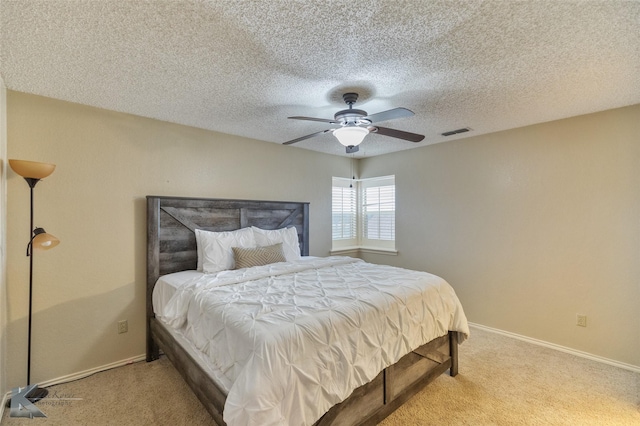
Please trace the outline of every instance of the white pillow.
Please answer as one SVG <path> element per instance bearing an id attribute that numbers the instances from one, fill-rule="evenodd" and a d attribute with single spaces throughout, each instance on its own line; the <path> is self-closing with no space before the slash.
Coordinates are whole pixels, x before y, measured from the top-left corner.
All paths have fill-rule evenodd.
<path id="1" fill-rule="evenodd" d="M 252 248 L 256 246 L 253 230 L 248 227 L 240 230 L 220 232 L 213 232 L 196 229 L 196 240 L 200 242 L 198 246 L 201 252 L 202 264 L 202 271 L 206 273 L 215 273 L 224 270 L 234 269 L 234 261 L 232 247 Z"/>
<path id="2" fill-rule="evenodd" d="M 266 230 L 255 227 L 252 227 L 254 234 L 257 246 L 268 246 L 280 243 L 283 243 L 283 251 L 287 261 L 299 260 L 301 257 L 297 231 L 295 227 L 286 228 L 274 230 Z"/>
<path id="3" fill-rule="evenodd" d="M 196 241 L 197 255 L 197 271 L 202 273 L 203 269 L 203 253 L 201 240 L 199 231 L 197 228 L 194 232 Z"/>
<path id="4" fill-rule="evenodd" d="M 197 233 L 198 229 L 196 229 L 195 235 L 197 252 L 197 271 L 199 272 L 203 272 L 203 252 L 201 238 L 202 233 L 205 232 L 215 232 L 213 231 L 199 230 L 202 231 L 202 232 L 198 232 Z M 230 232 L 235 232 L 233 231 L 227 231 Z"/>

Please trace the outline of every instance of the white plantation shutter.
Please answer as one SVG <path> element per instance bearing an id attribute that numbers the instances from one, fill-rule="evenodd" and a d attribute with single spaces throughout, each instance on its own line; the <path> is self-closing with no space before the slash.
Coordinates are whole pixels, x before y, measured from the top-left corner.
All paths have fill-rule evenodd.
<path id="1" fill-rule="evenodd" d="M 355 180 L 340 178 L 333 178 L 332 197 L 332 237 L 334 250 L 349 248 L 395 250 L 395 176 L 387 176 L 380 178 Z"/>
<path id="2" fill-rule="evenodd" d="M 361 211 L 362 223 L 362 233 L 360 241 L 360 245 L 366 248 L 395 249 L 395 211 L 396 207 L 395 198 L 395 176 L 384 177 L 362 180 L 361 183 L 362 205 Z"/>
<path id="3" fill-rule="evenodd" d="M 357 245 L 357 186 L 355 182 L 350 179 L 338 178 L 333 178 L 332 189 L 332 239 L 334 242 L 334 246 L 353 246 Z"/>
<path id="4" fill-rule="evenodd" d="M 383 186 L 365 188 L 363 194 L 363 210 L 364 228 L 363 236 L 368 239 L 385 240 L 395 240 L 395 185 L 387 185 Z"/>

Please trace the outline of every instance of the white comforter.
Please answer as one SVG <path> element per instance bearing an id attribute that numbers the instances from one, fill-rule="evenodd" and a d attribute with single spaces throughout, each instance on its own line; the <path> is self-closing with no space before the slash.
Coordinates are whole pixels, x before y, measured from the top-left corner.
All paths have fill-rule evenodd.
<path id="1" fill-rule="evenodd" d="M 426 273 L 367 263 L 360 260 L 342 257 L 329 257 L 307 261 L 280 263 L 208 276 L 192 280 L 178 289 L 165 308 L 163 321 L 183 332 L 225 375 L 233 383 L 226 399 L 224 418 L 228 425 L 311 425 L 333 406 L 348 397 L 354 389 L 372 380 L 380 371 L 417 347 L 452 330 L 459 332 L 460 342 L 469 334 L 466 318 L 454 290 L 442 278 Z"/>

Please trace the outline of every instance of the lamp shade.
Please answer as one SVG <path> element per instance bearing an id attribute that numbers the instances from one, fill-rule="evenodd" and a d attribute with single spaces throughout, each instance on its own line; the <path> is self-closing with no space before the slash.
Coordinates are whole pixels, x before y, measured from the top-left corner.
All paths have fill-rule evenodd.
<path id="1" fill-rule="evenodd" d="M 9 159 L 10 166 L 16 173 L 25 178 L 38 179 L 42 179 L 50 175 L 54 170 L 56 166 L 54 164 L 30 161 L 22 160 Z"/>
<path id="2" fill-rule="evenodd" d="M 333 131 L 333 135 L 337 138 L 340 143 L 345 146 L 357 146 L 362 142 L 364 138 L 369 132 L 367 128 L 355 126 L 346 126 L 337 129 Z"/>
<path id="3" fill-rule="evenodd" d="M 32 248 L 38 250 L 47 250 L 56 246 L 61 242 L 54 236 L 45 232 L 44 228 L 36 228 L 33 232 L 34 236 L 31 242 Z"/>

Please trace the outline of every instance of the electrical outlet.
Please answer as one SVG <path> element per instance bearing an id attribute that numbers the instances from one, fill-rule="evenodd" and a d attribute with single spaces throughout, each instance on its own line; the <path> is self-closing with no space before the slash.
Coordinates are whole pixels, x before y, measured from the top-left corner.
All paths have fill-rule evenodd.
<path id="1" fill-rule="evenodd" d="M 588 316 L 584 315 L 577 314 L 577 319 L 576 324 L 577 326 L 586 327 L 587 325 L 587 317 Z"/>
<path id="2" fill-rule="evenodd" d="M 118 322 L 118 333 L 120 334 L 128 332 L 128 322 L 127 320 L 123 320 Z"/>

